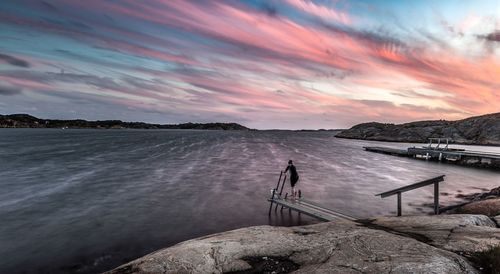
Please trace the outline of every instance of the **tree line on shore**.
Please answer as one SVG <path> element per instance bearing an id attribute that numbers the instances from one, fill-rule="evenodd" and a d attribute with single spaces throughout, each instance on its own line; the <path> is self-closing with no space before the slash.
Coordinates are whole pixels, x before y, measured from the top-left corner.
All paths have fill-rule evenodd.
<path id="1" fill-rule="evenodd" d="M 141 122 L 126 122 L 119 120 L 88 121 L 82 119 L 68 120 L 42 119 L 26 114 L 13 114 L 11 115 L 0 115 L 0 128 L 92 128 L 115 129 L 179 129 L 221 130 L 249 130 L 249 128 L 236 123 L 192 123 L 170 124 L 153 124 Z"/>

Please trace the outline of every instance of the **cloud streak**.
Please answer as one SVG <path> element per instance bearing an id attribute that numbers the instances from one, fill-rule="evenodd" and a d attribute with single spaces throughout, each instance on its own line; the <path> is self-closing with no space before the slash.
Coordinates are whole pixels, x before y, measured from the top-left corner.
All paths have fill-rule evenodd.
<path id="1" fill-rule="evenodd" d="M 270 1 L 263 4 L 258 1 L 138 1 L 126 0 L 118 2 L 90 0 L 83 2 L 53 1 L 45 2 L 2 3 L 0 22 L 8 30 L 0 34 L 6 43 L 0 60 L 9 66 L 0 67 L 0 81 L 30 91 L 51 90 L 56 94 L 70 90 L 76 95 L 94 96 L 95 100 L 110 99 L 117 109 L 136 109 L 138 116 L 148 121 L 149 113 L 166 113 L 173 122 L 178 122 L 190 112 L 209 113 L 211 117 L 234 117 L 255 127 L 301 128 L 312 125 L 301 118 L 318 121 L 314 125 L 321 128 L 346 127 L 359 122 L 376 119 L 402 122 L 417 119 L 457 119 L 465 116 L 499 111 L 500 53 L 494 44 L 498 42 L 498 27 L 489 19 L 487 0 L 465 15 L 447 15 L 447 6 L 443 4 L 432 9 L 424 2 L 417 4 L 414 17 L 435 16 L 427 25 L 415 24 L 415 18 L 405 18 L 400 12 L 399 4 L 391 3 L 375 8 L 357 3 L 342 6 L 337 2 L 302 0 Z M 395 18 L 396 26 L 386 18 Z M 28 13 L 21 10 L 33 10 L 37 12 Z"/>
<path id="2" fill-rule="evenodd" d="M 29 68 L 30 66 L 29 62 L 26 61 L 9 55 L 3 54 L 0 53 L 0 60 L 13 66 L 25 68 Z"/>
<path id="3" fill-rule="evenodd" d="M 14 87 L 5 86 L 1 86 L 0 84 L 0 95 L 3 96 L 8 96 L 17 95 L 21 93 L 22 91 L 22 89 Z"/>

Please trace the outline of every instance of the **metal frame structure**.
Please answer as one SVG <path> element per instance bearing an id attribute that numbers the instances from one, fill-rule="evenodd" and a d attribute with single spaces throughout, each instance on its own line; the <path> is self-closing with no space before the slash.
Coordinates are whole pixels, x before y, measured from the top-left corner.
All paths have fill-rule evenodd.
<path id="1" fill-rule="evenodd" d="M 391 197 L 389 196 L 397 195 L 397 216 L 402 216 L 402 193 L 419 188 L 429 185 L 434 184 L 434 214 L 439 214 L 439 183 L 444 181 L 445 175 L 441 175 L 436 177 L 413 184 L 398 188 L 381 193 L 374 195 L 377 196 L 381 196 L 381 198 Z"/>
<path id="2" fill-rule="evenodd" d="M 268 200 L 270 203 L 269 211 L 269 215 L 271 215 L 273 204 L 275 204 L 275 211 L 277 211 L 278 206 L 281 205 L 281 211 L 285 208 L 307 215 L 323 221 L 331 221 L 340 219 L 351 220 L 351 221 L 356 220 L 356 218 L 340 212 L 330 209 L 324 207 L 316 203 L 306 200 L 302 198 L 302 193 L 299 189 L 299 199 L 288 199 L 288 193 L 285 194 L 285 197 L 282 197 L 283 191 L 284 186 L 286 181 L 286 173 L 285 176 L 282 170 L 276 187 L 271 190 L 271 196 Z"/>

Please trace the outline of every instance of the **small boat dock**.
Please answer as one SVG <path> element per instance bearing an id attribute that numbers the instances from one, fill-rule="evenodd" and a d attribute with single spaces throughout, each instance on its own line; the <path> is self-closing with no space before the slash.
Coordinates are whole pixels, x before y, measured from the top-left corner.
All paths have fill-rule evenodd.
<path id="1" fill-rule="evenodd" d="M 367 151 L 385 154 L 396 156 L 405 157 L 409 156 L 408 155 L 408 151 L 403 149 L 399 149 L 383 147 L 365 147 L 363 148 Z"/>
<path id="2" fill-rule="evenodd" d="M 500 153 L 494 153 L 468 150 L 451 148 L 448 147 L 450 139 L 442 138 L 431 138 L 429 143 L 427 146 L 417 147 L 412 147 L 405 149 L 399 149 L 384 147 L 363 147 L 367 151 L 397 156 L 437 161 L 444 162 L 453 163 L 466 166 L 485 167 L 487 168 L 500 169 Z M 440 147 L 442 140 L 446 141 L 446 146 Z M 432 142 L 437 140 L 437 144 Z"/>
<path id="3" fill-rule="evenodd" d="M 276 206 L 276 211 L 279 205 L 282 208 L 280 209 L 287 208 L 323 221 L 331 221 L 340 219 L 351 220 L 351 221 L 356 220 L 356 218 L 342 213 L 331 209 L 326 208 L 313 202 L 305 200 L 301 198 L 297 199 L 290 199 L 276 197 L 267 200 L 271 203 L 271 209 L 273 202 Z"/>
<path id="4" fill-rule="evenodd" d="M 306 200 L 301 197 L 294 199 L 288 198 L 288 193 L 285 193 L 284 197 L 282 197 L 284 187 L 286 180 L 286 175 L 281 171 L 277 186 L 271 190 L 271 197 L 267 200 L 270 202 L 269 215 L 271 215 L 274 205 L 274 211 L 277 211 L 281 205 L 280 211 L 287 208 L 290 212 L 295 210 L 299 214 L 304 214 L 322 221 L 329 221 L 342 220 L 355 221 L 360 219 L 335 210 L 330 209 L 311 201 Z M 445 175 L 441 175 L 436 177 L 412 184 L 404 186 L 377 194 L 375 195 L 384 198 L 397 195 L 397 216 L 402 216 L 402 194 L 409 191 L 430 185 L 434 185 L 434 214 L 440 214 L 439 195 L 439 183 L 443 182 Z"/>
<path id="5" fill-rule="evenodd" d="M 301 197 L 302 196 L 300 193 L 298 198 L 288 198 L 288 192 L 283 197 L 283 191 L 286 180 L 286 173 L 281 172 L 276 188 L 271 189 L 271 196 L 268 200 L 270 203 L 269 214 L 270 216 L 274 205 L 274 211 L 277 211 L 279 206 L 281 206 L 280 212 L 287 207 L 291 211 L 295 211 L 300 214 L 304 214 L 322 221 L 331 221 L 341 219 L 353 221 L 357 219 L 357 218 L 348 215 L 332 209 L 329 209 L 311 201 L 306 200 Z"/>

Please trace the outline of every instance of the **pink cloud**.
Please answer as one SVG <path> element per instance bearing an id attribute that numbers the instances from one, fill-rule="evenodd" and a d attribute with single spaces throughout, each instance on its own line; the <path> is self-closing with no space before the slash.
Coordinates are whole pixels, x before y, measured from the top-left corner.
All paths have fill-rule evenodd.
<path id="1" fill-rule="evenodd" d="M 343 24 L 342 29 L 326 25 L 305 25 L 281 15 L 273 16 L 234 2 L 207 1 L 202 3 L 172 0 L 114 2 L 91 0 L 69 4 L 77 9 L 94 10 L 154 26 L 158 29 L 175 29 L 184 34 L 205 41 L 198 43 L 182 41 L 180 37 L 139 32 L 111 25 L 101 28 L 116 35 L 108 37 L 101 33 L 71 33 L 95 46 L 174 64 L 164 70 L 134 63 L 125 70 L 142 74 L 144 78 L 157 77 L 165 81 L 143 89 L 119 82 L 116 87 L 103 89 L 156 100 L 157 105 L 172 105 L 168 100 L 179 100 L 174 103 L 183 109 L 207 108 L 235 113 L 239 107 L 294 114 L 321 115 L 325 113 L 335 117 L 343 112 L 355 118 L 405 120 L 438 117 L 455 117 L 499 111 L 500 63 L 494 52 L 486 52 L 481 56 L 471 57 L 445 46 L 428 47 L 426 43 L 415 40 L 401 42 L 391 35 L 353 29 L 351 18 L 344 12 L 306 0 L 286 0 L 289 6 L 311 15 Z M 411 84 L 448 95 L 433 98 L 413 92 L 411 98 L 433 100 L 439 103 L 428 105 L 409 101 L 405 104 L 369 99 L 367 88 L 377 88 L 390 94 L 395 91 L 404 94 L 408 79 L 412 80 Z M 330 82 L 332 91 L 316 90 L 300 83 L 313 82 Z M 9 78 L 8 83 L 41 88 L 44 84 Z M 45 22 L 42 28 L 57 33 L 64 33 L 61 27 Z M 471 28 L 476 22 L 469 18 L 464 23 L 464 28 Z M 34 21 L 16 19 L 18 23 L 34 25 Z"/>
<path id="2" fill-rule="evenodd" d="M 287 0 L 286 2 L 296 8 L 312 15 L 328 20 L 333 20 L 345 24 L 350 24 L 351 22 L 350 16 L 347 13 L 338 11 L 329 7 L 317 4 L 312 1 L 308 0 Z"/>
<path id="3" fill-rule="evenodd" d="M 36 81 L 25 79 L 15 77 L 7 76 L 1 76 L 0 74 L 0 81 L 3 82 L 7 83 L 13 86 L 25 89 L 49 89 L 53 87 L 49 84 L 43 83 Z"/>

